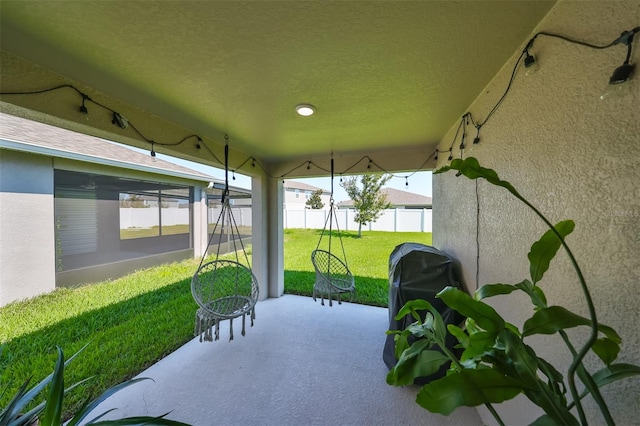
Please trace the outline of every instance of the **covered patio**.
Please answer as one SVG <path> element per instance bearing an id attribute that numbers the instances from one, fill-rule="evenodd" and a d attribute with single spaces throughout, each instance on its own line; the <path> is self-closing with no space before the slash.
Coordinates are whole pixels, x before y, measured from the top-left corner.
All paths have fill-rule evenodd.
<path id="1" fill-rule="evenodd" d="M 171 411 L 168 418 L 196 425 L 405 425 L 409 426 L 430 425 L 472 426 L 483 424 L 473 408 L 460 409 L 447 417 L 430 413 L 414 402 L 419 386 L 396 388 L 386 384 L 385 377 L 388 370 L 382 360 L 382 350 L 388 325 L 388 309 L 348 303 L 330 308 L 303 296 L 285 295 L 258 302 L 256 323 L 253 328 L 248 328 L 243 338 L 236 329 L 234 341 L 228 342 L 228 323 L 221 324 L 221 337 L 219 341 L 201 343 L 197 337 L 138 376 L 154 379 L 133 385 L 114 395 L 95 410 L 95 414 L 114 408 L 111 418 L 141 415 L 159 415 Z"/>
<path id="2" fill-rule="evenodd" d="M 295 416 L 303 412 L 311 423 L 346 410 L 343 402 L 350 398 L 365 407 L 349 410 L 370 424 L 391 400 L 407 415 L 414 401 L 409 389 L 385 389 L 384 366 L 374 350 L 384 338 L 384 311 L 348 305 L 316 312 L 312 304 L 289 316 L 308 322 L 302 330 L 283 331 L 287 324 L 276 315 L 270 321 L 267 307 L 290 303 L 283 295 L 283 179 L 329 175 L 333 162 L 336 176 L 385 171 L 413 185 L 412 171 L 438 169 L 456 158 L 474 157 L 512 184 L 554 223 L 571 218 L 577 226 L 568 238 L 591 291 L 599 321 L 617 329 L 624 343 L 618 361 L 640 365 L 640 332 L 629 324 L 639 306 L 640 198 L 639 188 L 640 94 L 637 71 L 609 97 L 610 77 L 626 58 L 628 69 L 639 60 L 638 33 L 632 50 L 619 40 L 621 33 L 639 27 L 640 3 L 636 0 L 343 2 L 337 1 L 189 2 L 74 2 L 2 0 L 1 4 L 1 111 L 156 152 L 223 168 L 226 134 L 229 138 L 229 170 L 252 177 L 252 269 L 260 285 L 259 321 L 245 339 L 208 345 L 191 343 L 160 365 L 176 371 L 174 380 L 190 376 L 205 388 L 181 389 L 196 402 L 189 408 L 170 406 L 178 418 L 189 413 L 227 413 L 232 404 L 251 423 L 270 406 L 273 422 L 305 422 Z M 527 251 L 546 229 L 536 216 L 500 188 L 447 173 L 433 178 L 433 245 L 456 259 L 467 292 L 489 283 L 519 283 L 528 275 Z M 560 304 L 582 316 L 589 315 L 569 259 L 560 253 L 542 283 L 550 304 Z M 54 279 L 55 248 L 43 243 L 43 225 L 36 223 L 28 230 L 3 225 L 0 229 L 2 241 L 21 241 L 16 250 L 29 254 L 53 272 L 41 279 Z M 637 424 L 638 377 L 602 389 L 617 424 Z M 20 177 L 20 184 L 29 186 L 22 208 L 39 209 L 44 222 L 53 217 L 52 190 Z M 202 366 L 210 375 L 205 382 L 187 360 L 209 363 L 224 354 L 224 365 L 256 369 L 236 391 L 228 392 L 237 377 Z M 519 397 L 496 408 L 507 424 L 529 423 L 539 417 L 541 411 Z M 540 354 L 565 372 L 572 359 L 560 338 L 533 337 Z M 532 314 L 528 299 L 495 297 L 495 308 L 518 327 Z M 27 298 L 37 270 L 11 263 L 3 272 L 0 290 L 19 281 Z M 2 186 L 16 177 L 0 175 L 0 218 L 8 223 L 20 220 L 21 210 L 11 209 L 12 191 Z M 297 116 L 295 107 L 306 103 L 316 108 L 313 117 Z M 300 369 L 295 374 L 276 369 L 281 358 Z M 601 419 L 597 404 L 587 401 L 586 417 Z M 216 395 L 232 395 L 230 402 L 209 408 Z M 194 256 L 201 256 L 207 242 L 194 241 Z M 300 393 L 325 386 L 331 391 L 307 396 Z M 306 362 L 310 346 L 323 361 Z M 456 421 L 427 415 L 433 425 Z M 494 424 L 493 418 L 480 408 L 482 423 Z M 585 333 L 570 333 L 579 345 L 586 340 Z M 381 392 L 366 398 L 374 381 Z M 586 368 L 596 368 L 596 359 L 586 358 Z M 260 349 L 268 343 L 277 345 L 267 352 Z M 335 352 L 352 346 L 354 354 Z M 365 317 L 341 317 L 351 311 Z M 368 315 L 377 318 L 378 325 L 369 324 Z M 538 63 L 536 74 L 525 66 Z M 288 410 L 288 402 L 305 408 Z M 363 324 L 362 332 L 350 322 Z"/>

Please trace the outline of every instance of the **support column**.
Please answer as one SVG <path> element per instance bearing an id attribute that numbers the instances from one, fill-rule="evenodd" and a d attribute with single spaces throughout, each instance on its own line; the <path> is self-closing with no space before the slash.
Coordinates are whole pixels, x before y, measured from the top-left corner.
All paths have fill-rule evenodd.
<path id="1" fill-rule="evenodd" d="M 284 291 L 284 260 L 283 237 L 283 186 L 281 180 L 264 176 L 252 177 L 252 257 L 253 271 L 260 285 L 260 300 L 270 297 L 280 297 Z"/>
<path id="2" fill-rule="evenodd" d="M 206 249 L 208 242 L 208 209 L 206 197 L 206 190 L 199 186 L 195 186 L 194 189 L 193 212 L 193 241 L 194 257 L 197 258 L 202 256 Z"/>

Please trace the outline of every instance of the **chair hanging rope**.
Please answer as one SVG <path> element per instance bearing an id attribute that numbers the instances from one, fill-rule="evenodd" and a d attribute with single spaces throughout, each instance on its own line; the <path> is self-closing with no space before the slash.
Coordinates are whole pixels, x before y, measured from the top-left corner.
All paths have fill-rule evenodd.
<path id="1" fill-rule="evenodd" d="M 221 198 L 222 207 L 199 265 L 191 281 L 191 289 L 192 295 L 199 307 L 195 315 L 195 328 L 194 335 L 200 335 L 200 342 L 218 340 L 220 335 L 220 322 L 224 320 L 230 320 L 230 334 L 229 341 L 233 340 L 233 319 L 242 316 L 242 327 L 241 334 L 245 336 L 245 317 L 249 315 L 252 327 L 255 319 L 255 306 L 259 293 L 257 280 L 251 270 L 249 260 L 236 222 L 229 202 L 228 165 L 228 136 L 225 134 L 225 188 Z M 210 247 L 217 235 L 218 239 L 215 260 L 205 263 L 204 261 Z M 226 245 L 227 251 L 235 253 L 235 260 L 220 259 L 222 244 Z M 244 264 L 240 262 L 239 251 L 244 254 Z"/>
<path id="2" fill-rule="evenodd" d="M 325 221 L 324 227 L 315 250 L 311 253 L 311 258 L 315 271 L 315 280 L 313 290 L 313 300 L 317 301 L 317 295 L 321 296 L 321 304 L 324 305 L 325 295 L 329 302 L 329 306 L 331 306 L 334 295 L 340 305 L 342 301 L 342 294 L 349 293 L 351 302 L 355 296 L 355 283 L 354 278 L 349 269 L 347 263 L 346 254 L 340 233 L 337 215 L 334 204 L 333 192 L 334 168 L 334 161 L 332 157 L 331 162 L 331 189 L 329 213 Z M 332 239 L 334 221 L 342 252 L 342 259 L 332 253 Z M 328 225 L 328 250 L 324 250 L 320 248 L 322 240 L 327 229 Z"/>

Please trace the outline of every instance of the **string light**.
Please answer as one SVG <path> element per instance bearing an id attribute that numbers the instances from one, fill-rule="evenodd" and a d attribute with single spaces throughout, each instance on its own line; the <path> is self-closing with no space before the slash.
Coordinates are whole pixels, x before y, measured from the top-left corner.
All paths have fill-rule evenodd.
<path id="1" fill-rule="evenodd" d="M 459 146 L 462 156 L 465 150 L 469 152 L 475 146 L 479 144 L 481 128 L 491 119 L 510 91 L 518 67 L 522 61 L 526 69 L 537 65 L 537 58 L 531 53 L 535 40 L 541 36 L 556 38 L 572 43 L 595 49 L 606 49 L 619 44 L 625 45 L 627 49 L 627 55 L 624 63 L 615 70 L 609 81 L 609 86 L 620 89 L 621 84 L 630 80 L 636 65 L 630 63 L 631 52 L 634 35 L 640 31 L 640 26 L 630 30 L 622 32 L 620 36 L 611 43 L 604 45 L 595 45 L 561 35 L 547 32 L 538 32 L 529 41 L 514 65 L 509 81 L 501 97 L 489 112 L 483 122 L 476 122 L 472 114 L 468 112 L 463 115 L 450 146 L 448 150 L 442 150 L 436 149 L 411 175 L 418 172 L 432 159 L 438 161 L 440 153 L 449 151 L 448 161 L 453 160 L 453 147 L 462 129 L 462 138 Z M 112 113 L 112 123 L 123 129 L 130 129 L 137 133 L 140 138 L 151 144 L 151 156 L 156 160 L 155 145 L 166 146 L 176 146 L 180 145 L 190 138 L 196 138 L 195 148 L 199 151 L 203 145 L 211 155 L 218 163 L 223 164 L 220 160 L 199 135 L 192 134 L 176 142 L 159 142 L 149 139 L 138 130 L 134 124 L 129 121 L 119 112 L 93 99 L 71 84 L 64 84 L 42 90 L 19 92 L 0 92 L 0 95 L 34 95 L 64 89 L 71 89 L 78 93 L 81 98 L 80 113 L 88 115 L 88 109 L 86 103 L 90 102 Z M 377 166 L 380 171 L 390 174 L 394 177 L 399 177 L 387 171 L 374 162 L 369 156 L 365 155 L 355 163 L 340 174 L 345 173 L 362 161 L 368 159 L 367 169 L 371 169 L 372 164 Z M 252 168 L 258 166 L 270 177 L 275 178 L 266 171 L 261 163 L 251 156 L 246 159 L 237 169 L 241 169 L 250 159 Z M 470 123 L 476 128 L 476 135 L 472 142 L 471 148 L 467 146 L 467 127 Z M 296 170 L 305 163 L 308 171 L 312 165 L 328 173 L 326 169 L 315 164 L 311 161 L 306 161 L 279 177 L 283 178 Z M 405 186 L 408 186 L 408 176 L 404 176 L 405 180 Z M 601 98 L 608 97 L 606 93 Z"/>
<path id="2" fill-rule="evenodd" d="M 152 159 L 154 162 L 157 161 L 155 149 L 154 151 L 154 144 L 152 141 L 151 146 L 150 156 L 152 157 Z"/>
<path id="3" fill-rule="evenodd" d="M 85 94 L 81 93 L 82 99 L 82 103 L 79 109 L 80 112 L 86 115 L 87 121 L 88 119 L 88 110 L 85 104 L 86 99 L 87 100 L 92 100 Z"/>
<path id="4" fill-rule="evenodd" d="M 627 46 L 627 52 L 625 60 L 622 65 L 615 69 L 609 80 L 607 88 L 600 98 L 605 99 L 622 91 L 624 87 L 629 87 L 628 83 L 623 85 L 621 84 L 629 81 L 632 77 L 635 65 L 630 63 L 631 52 L 634 35 L 640 32 L 640 26 L 627 31 L 623 31 L 620 36 L 610 43 L 603 45 L 598 45 L 578 40 L 559 34 L 541 31 L 537 33 L 530 39 L 515 63 L 509 81 L 505 90 L 501 97 L 489 112 L 483 122 L 476 123 L 471 113 L 468 112 L 463 115 L 463 119 L 457 129 L 449 150 L 451 152 L 459 133 L 460 127 L 466 128 L 470 120 L 476 129 L 477 133 L 473 141 L 473 145 L 479 144 L 480 140 L 480 130 L 492 117 L 502 103 L 509 92 L 512 86 L 518 67 L 522 61 L 524 66 L 527 70 L 526 74 L 530 75 L 536 70 L 538 63 L 537 58 L 529 52 L 533 47 L 534 43 L 538 37 L 542 36 L 560 39 L 567 42 L 598 50 L 607 49 L 619 44 Z M 460 145 L 461 158 L 465 147 L 466 138 L 463 132 L 463 140 Z M 438 159 L 438 152 L 443 152 L 436 149 L 434 160 Z M 450 154 L 447 160 L 451 161 L 454 157 Z"/>

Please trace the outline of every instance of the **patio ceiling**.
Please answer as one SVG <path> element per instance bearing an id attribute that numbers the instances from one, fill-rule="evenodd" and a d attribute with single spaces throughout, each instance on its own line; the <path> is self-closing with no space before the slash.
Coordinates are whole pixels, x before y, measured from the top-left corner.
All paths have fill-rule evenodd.
<path id="1" fill-rule="evenodd" d="M 96 100 L 120 112 L 149 139 L 170 144 L 192 133 L 200 135 L 218 158 L 222 158 L 223 134 L 231 135 L 232 156 L 237 162 L 249 155 L 265 163 L 274 172 L 306 159 L 328 159 L 329 155 L 354 157 L 376 153 L 379 159 L 389 158 L 389 168 L 410 170 L 426 161 L 440 140 L 548 12 L 556 1 L 431 1 L 409 2 L 267 1 L 208 2 L 156 1 L 99 2 L 65 1 L 1 1 L 2 92 L 38 90 L 69 82 Z M 122 130 L 111 124 L 110 115 L 89 103 L 89 121 L 77 111 L 82 99 L 70 89 L 68 93 L 2 97 L 2 110 L 25 115 L 11 105 L 38 112 L 33 118 L 51 117 L 57 125 L 149 149 L 150 145 L 129 128 Z M 208 150 L 195 150 L 195 139 L 175 146 L 155 146 L 159 152 L 220 166 Z M 306 118 L 297 116 L 293 108 L 300 103 L 314 104 L 317 114 Z"/>

